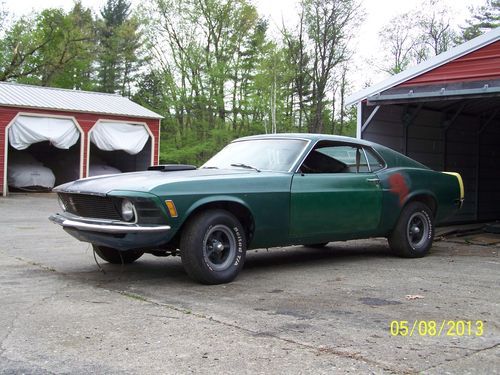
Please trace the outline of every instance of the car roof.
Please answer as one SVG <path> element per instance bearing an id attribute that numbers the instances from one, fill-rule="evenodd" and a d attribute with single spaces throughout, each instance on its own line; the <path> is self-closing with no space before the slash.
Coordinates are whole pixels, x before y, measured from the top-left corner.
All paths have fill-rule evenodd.
<path id="1" fill-rule="evenodd" d="M 428 167 L 394 150 L 382 145 L 372 142 L 351 137 L 324 134 L 306 133 L 279 133 L 275 134 L 266 134 L 243 137 L 235 140 L 232 142 L 260 139 L 298 139 L 310 141 L 314 144 L 315 142 L 324 140 L 327 141 L 342 142 L 351 143 L 375 149 L 384 160 L 388 167 L 408 167 L 429 169 Z"/>
<path id="2" fill-rule="evenodd" d="M 307 133 L 278 133 L 274 134 L 266 134 L 256 135 L 239 138 L 232 142 L 256 139 L 303 139 L 313 141 L 323 140 L 332 141 L 354 143 L 366 146 L 376 146 L 377 144 L 367 141 L 351 137 L 334 135 L 323 134 Z"/>

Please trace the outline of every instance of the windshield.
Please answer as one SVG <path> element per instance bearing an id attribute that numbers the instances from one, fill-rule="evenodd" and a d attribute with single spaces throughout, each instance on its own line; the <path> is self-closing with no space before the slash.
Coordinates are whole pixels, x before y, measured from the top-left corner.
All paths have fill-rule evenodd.
<path id="1" fill-rule="evenodd" d="M 287 139 L 255 139 L 253 140 L 239 141 L 231 143 L 210 159 L 201 168 L 237 169 L 240 168 L 268 171 L 288 172 L 307 145 L 307 140 Z"/>

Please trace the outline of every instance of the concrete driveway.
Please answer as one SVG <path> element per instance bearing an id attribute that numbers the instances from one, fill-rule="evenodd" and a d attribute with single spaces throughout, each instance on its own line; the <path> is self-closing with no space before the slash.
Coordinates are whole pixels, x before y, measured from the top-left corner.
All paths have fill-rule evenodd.
<path id="1" fill-rule="evenodd" d="M 218 286 L 202 286 L 191 281 L 184 272 L 179 258 L 156 258 L 147 254 L 131 266 L 115 266 L 101 262 L 102 271 L 95 264 L 91 248 L 67 235 L 61 228 L 48 222 L 47 216 L 58 209 L 54 194 L 18 195 L 0 198 L 0 373 L 48 374 L 57 373 L 85 374 L 160 373 L 329 373 L 500 373 L 500 298 L 498 246 L 479 246 L 440 241 L 435 243 L 431 255 L 423 259 L 410 260 L 390 256 L 385 239 L 330 243 L 326 249 L 282 248 L 249 252 L 244 270 L 234 283 Z M 411 336 L 391 336 L 391 321 L 408 321 L 409 328 L 416 328 Z M 459 320 L 472 323 L 470 332 L 448 336 L 449 324 Z M 440 335 L 428 333 L 430 321 L 447 324 Z M 482 335 L 477 334 L 477 320 L 485 326 Z"/>

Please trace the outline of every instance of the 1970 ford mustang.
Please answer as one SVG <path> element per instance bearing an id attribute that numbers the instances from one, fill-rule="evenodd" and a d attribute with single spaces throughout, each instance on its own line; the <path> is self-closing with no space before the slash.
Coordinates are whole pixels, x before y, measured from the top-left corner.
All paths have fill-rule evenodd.
<path id="1" fill-rule="evenodd" d="M 435 226 L 461 207 L 464 196 L 463 183 L 459 174 L 438 172 L 384 146 L 352 138 L 312 134 L 279 134 L 247 137 L 235 140 L 199 168 L 186 165 L 170 165 L 156 166 L 147 171 L 82 179 L 56 187 L 62 212 L 51 216 L 50 220 L 62 226 L 70 234 L 80 240 L 91 243 L 97 255 L 110 263 L 132 263 L 146 252 L 159 256 L 180 255 L 187 274 L 201 283 L 214 284 L 231 282 L 242 269 L 247 249 L 299 244 L 315 247 L 324 246 L 331 241 L 387 236 L 391 250 L 404 257 L 421 257 L 427 254 L 432 244 Z"/>

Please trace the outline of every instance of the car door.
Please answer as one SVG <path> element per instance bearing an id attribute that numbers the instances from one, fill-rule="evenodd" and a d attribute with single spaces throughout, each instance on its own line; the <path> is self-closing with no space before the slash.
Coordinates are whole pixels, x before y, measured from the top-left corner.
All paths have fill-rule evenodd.
<path id="1" fill-rule="evenodd" d="M 290 233 L 293 238 L 308 238 L 316 236 L 323 238 L 349 237 L 353 238 L 376 230 L 380 221 L 382 193 L 377 175 L 372 171 L 366 159 L 366 154 L 362 147 L 357 145 L 324 141 L 318 143 L 304 161 L 299 170 L 293 177 L 291 188 L 291 214 Z"/>

